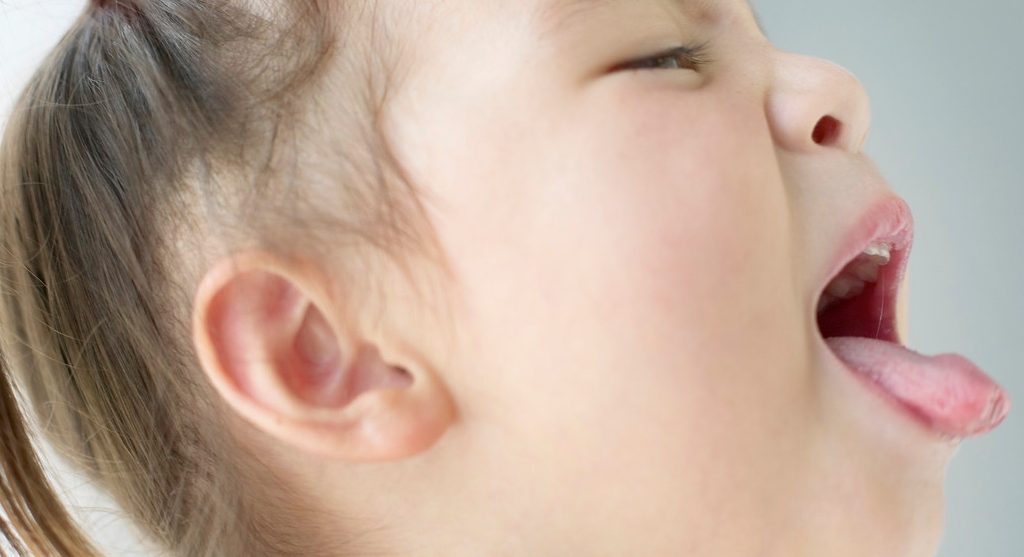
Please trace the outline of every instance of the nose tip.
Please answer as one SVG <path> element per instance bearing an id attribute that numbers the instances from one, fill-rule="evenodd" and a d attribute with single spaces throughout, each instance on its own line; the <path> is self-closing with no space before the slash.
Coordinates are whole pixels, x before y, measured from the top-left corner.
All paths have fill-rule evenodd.
<path id="1" fill-rule="evenodd" d="M 810 151 L 822 148 L 835 148 L 856 152 L 862 151 L 870 126 L 870 109 L 868 96 L 861 82 L 850 72 L 837 64 L 817 58 L 790 53 L 780 52 L 776 59 L 774 79 L 768 99 L 767 111 L 775 141 L 783 147 L 795 151 Z"/>

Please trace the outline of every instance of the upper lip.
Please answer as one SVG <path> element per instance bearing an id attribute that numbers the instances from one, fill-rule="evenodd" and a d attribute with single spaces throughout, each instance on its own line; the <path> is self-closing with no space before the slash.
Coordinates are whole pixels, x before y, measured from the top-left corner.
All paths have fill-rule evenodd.
<path id="1" fill-rule="evenodd" d="M 825 279 L 816 290 L 816 294 L 819 298 L 825 289 L 842 271 L 844 267 L 872 244 L 887 243 L 892 247 L 890 262 L 881 269 L 879 283 L 885 285 L 884 298 L 885 307 L 894 307 L 899 287 L 905 272 L 913 242 L 914 228 L 912 213 L 907 203 L 898 196 L 890 195 L 875 203 L 866 210 L 846 235 L 830 265 Z M 816 298 L 812 307 L 816 307 L 818 299 Z"/>

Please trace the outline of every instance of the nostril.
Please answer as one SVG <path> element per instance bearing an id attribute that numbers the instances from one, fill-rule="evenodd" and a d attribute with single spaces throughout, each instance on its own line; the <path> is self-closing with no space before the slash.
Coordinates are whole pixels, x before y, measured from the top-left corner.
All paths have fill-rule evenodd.
<path id="1" fill-rule="evenodd" d="M 831 116 L 824 116 L 817 124 L 813 132 L 812 137 L 815 143 L 823 145 L 828 145 L 834 143 L 838 137 L 842 124 L 838 120 Z"/>

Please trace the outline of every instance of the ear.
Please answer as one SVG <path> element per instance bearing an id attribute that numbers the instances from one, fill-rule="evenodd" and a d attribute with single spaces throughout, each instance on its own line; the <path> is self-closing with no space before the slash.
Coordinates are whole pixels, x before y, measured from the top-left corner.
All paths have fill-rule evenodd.
<path id="1" fill-rule="evenodd" d="M 395 459 L 415 454 L 431 446 L 453 422 L 454 410 L 448 393 L 436 375 L 412 355 L 388 347 L 388 357 L 399 361 L 385 361 L 380 346 L 360 336 L 344 317 L 347 306 L 328 295 L 332 290 L 326 273 L 312 265 L 287 261 L 264 252 L 247 252 L 231 256 L 211 268 L 198 286 L 193 307 L 193 340 L 202 370 L 228 405 L 250 423 L 282 442 L 315 454 L 350 461 Z"/>

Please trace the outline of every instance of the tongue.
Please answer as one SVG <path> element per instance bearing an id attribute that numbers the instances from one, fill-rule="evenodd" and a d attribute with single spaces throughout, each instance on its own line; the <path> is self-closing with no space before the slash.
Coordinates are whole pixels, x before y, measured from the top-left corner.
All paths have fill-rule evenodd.
<path id="1" fill-rule="evenodd" d="M 869 338 L 851 337 L 836 337 L 825 339 L 838 357 L 854 370 L 901 402 L 928 425 L 931 429 L 947 436 L 961 438 L 984 433 L 998 426 L 1009 411 L 1010 401 L 1005 392 L 976 366 L 965 358 L 955 354 L 924 356 L 898 344 Z"/>

